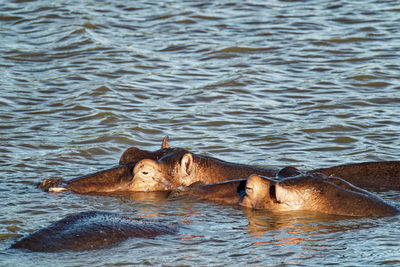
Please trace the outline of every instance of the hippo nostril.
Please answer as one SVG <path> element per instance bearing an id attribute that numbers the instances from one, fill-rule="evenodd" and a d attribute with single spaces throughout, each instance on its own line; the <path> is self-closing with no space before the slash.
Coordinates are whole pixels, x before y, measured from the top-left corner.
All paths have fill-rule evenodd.
<path id="1" fill-rule="evenodd" d="M 269 190 L 270 198 L 276 203 L 281 203 L 277 200 L 276 195 L 276 189 L 275 185 L 271 185 L 269 188 Z"/>

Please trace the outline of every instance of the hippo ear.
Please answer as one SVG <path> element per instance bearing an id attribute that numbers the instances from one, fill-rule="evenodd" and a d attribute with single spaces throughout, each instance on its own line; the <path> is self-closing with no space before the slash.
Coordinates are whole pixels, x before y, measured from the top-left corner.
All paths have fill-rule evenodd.
<path id="1" fill-rule="evenodd" d="M 284 178 L 296 176 L 302 173 L 296 168 L 291 166 L 281 169 L 277 174 L 277 178 Z"/>
<path id="2" fill-rule="evenodd" d="M 136 158 L 136 157 L 141 151 L 141 150 L 135 147 L 131 147 L 126 150 L 125 150 L 120 158 L 119 164 L 125 164 L 132 163 L 138 161 Z"/>
<path id="3" fill-rule="evenodd" d="M 162 149 L 166 148 L 170 148 L 169 143 L 168 145 L 167 141 L 169 137 L 167 136 L 165 136 L 162 143 L 161 147 Z"/>
<path id="4" fill-rule="evenodd" d="M 192 154 L 188 153 L 187 153 L 182 157 L 180 166 L 182 173 L 187 174 L 185 175 L 190 175 L 192 172 L 194 167 L 193 166 L 193 158 Z"/>

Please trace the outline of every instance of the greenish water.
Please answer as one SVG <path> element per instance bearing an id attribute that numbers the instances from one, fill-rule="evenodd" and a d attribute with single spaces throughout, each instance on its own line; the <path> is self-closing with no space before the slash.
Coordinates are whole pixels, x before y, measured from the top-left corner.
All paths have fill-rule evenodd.
<path id="1" fill-rule="evenodd" d="M 171 146 L 183 147 L 193 152 L 241 163 L 280 167 L 291 165 L 307 169 L 364 161 L 399 160 L 400 104 L 400 76 L 399 53 L 400 5 L 397 1 L 259 1 L 85 1 L 6 1 L 0 5 L 0 266 L 38 266 L 205 265 L 239 265 L 268 266 L 291 265 L 339 265 L 343 266 L 394 265 L 400 264 L 400 217 L 378 218 L 342 218 L 305 213 L 273 214 L 202 202 L 166 199 L 152 195 L 109 197 L 43 193 L 35 185 L 44 179 L 52 177 L 73 178 L 115 165 L 123 151 L 130 146 L 151 150 L 158 149 L 164 136 L 169 134 Z M 182 229 L 178 236 L 167 236 L 149 240 L 129 240 L 111 248 L 83 252 L 31 253 L 7 249 L 15 240 L 69 214 L 88 210 L 111 211 L 126 215 L 182 223 Z M 396 191 L 375 192 L 386 200 L 400 208 L 400 193 Z"/>

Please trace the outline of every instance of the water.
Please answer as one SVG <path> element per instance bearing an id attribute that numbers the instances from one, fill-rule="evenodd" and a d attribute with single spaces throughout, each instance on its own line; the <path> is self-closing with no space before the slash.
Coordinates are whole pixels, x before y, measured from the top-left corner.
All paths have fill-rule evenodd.
<path id="1" fill-rule="evenodd" d="M 194 201 L 170 200 L 151 195 L 109 197 L 43 193 L 35 185 L 45 178 L 56 177 L 73 178 L 115 165 L 123 151 L 131 145 L 150 150 L 158 149 L 164 136 L 169 135 L 171 145 L 234 162 L 279 167 L 290 165 L 309 169 L 353 162 L 388 160 L 399 160 L 400 107 L 399 20 L 400 4 L 396 1 L 285 1 L 73 1 L 3 1 L 0 5 L 0 236 L 0 266 L 47 266 L 196 265 L 244 265 L 260 266 L 329 264 L 346 266 L 395 265 L 400 264 L 400 217 L 378 218 L 342 218 L 305 213 L 275 214 L 248 211 L 240 208 Z M 146 240 L 129 240 L 117 246 L 87 252 L 34 253 L 6 250 L 15 240 L 69 214 L 87 210 L 111 211 L 135 217 L 158 219 L 182 224 L 179 235 Z M 399 191 L 378 191 L 378 195 L 400 208 Z"/>

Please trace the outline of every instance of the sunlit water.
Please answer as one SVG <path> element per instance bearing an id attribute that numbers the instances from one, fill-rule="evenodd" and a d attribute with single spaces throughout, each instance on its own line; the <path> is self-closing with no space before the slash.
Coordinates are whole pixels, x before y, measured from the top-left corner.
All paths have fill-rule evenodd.
<path id="1" fill-rule="evenodd" d="M 400 4 L 396 1 L 214 1 L 2 1 L 0 9 L 0 266 L 44 266 L 199 265 L 248 265 L 259 266 L 294 265 L 400 265 L 400 217 L 376 218 L 349 218 L 303 213 L 274 214 L 191 200 L 169 200 L 151 195 L 110 197 L 43 193 L 35 185 L 45 178 L 58 177 L 69 179 L 115 165 L 123 151 L 131 145 L 150 150 L 158 149 L 164 136 L 169 135 L 171 145 L 234 162 L 277 167 L 292 165 L 305 169 L 355 162 L 399 159 L 400 107 Z M 31 253 L 6 249 L 16 240 L 69 214 L 88 210 L 99 210 L 181 224 L 178 236 L 165 236 L 148 240 L 132 239 L 112 247 L 87 252 Z M 382 190 L 378 195 L 400 208 L 400 192 Z"/>

